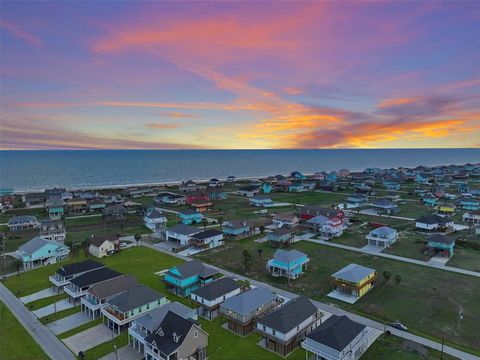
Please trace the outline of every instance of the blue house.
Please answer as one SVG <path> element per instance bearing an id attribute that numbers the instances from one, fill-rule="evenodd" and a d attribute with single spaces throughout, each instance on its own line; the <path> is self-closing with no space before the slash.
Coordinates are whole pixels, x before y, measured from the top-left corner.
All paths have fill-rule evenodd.
<path id="1" fill-rule="evenodd" d="M 459 183 L 457 186 L 458 192 L 461 193 L 468 193 L 469 191 L 469 187 L 467 183 Z"/>
<path id="2" fill-rule="evenodd" d="M 271 198 L 267 196 L 256 195 L 248 200 L 251 206 L 261 207 L 265 207 L 272 206 L 273 202 Z"/>
<path id="3" fill-rule="evenodd" d="M 335 182 L 337 179 L 337 174 L 333 171 L 328 174 L 327 173 L 326 180 L 329 182 Z"/>
<path id="4" fill-rule="evenodd" d="M 233 220 L 231 221 L 227 221 L 222 224 L 222 231 L 226 234 L 234 237 L 241 236 L 245 236 L 249 234 L 250 234 L 251 225 L 250 223 L 246 221 L 237 220 Z"/>
<path id="5" fill-rule="evenodd" d="M 271 193 L 273 188 L 272 184 L 268 183 L 263 183 L 262 186 L 262 192 L 266 194 L 267 194 Z"/>
<path id="6" fill-rule="evenodd" d="M 392 182 L 386 185 L 386 189 L 390 191 L 396 191 L 400 190 L 400 184 L 398 183 Z"/>
<path id="7" fill-rule="evenodd" d="M 429 183 L 427 178 L 424 177 L 419 174 L 418 173 L 415 177 L 415 182 L 419 183 L 420 184 L 427 184 Z"/>
<path id="8" fill-rule="evenodd" d="M 427 238 L 427 247 L 432 255 L 439 255 L 450 258 L 454 255 L 455 239 L 444 235 L 437 234 Z"/>
<path id="9" fill-rule="evenodd" d="M 192 260 L 171 268 L 165 275 L 163 280 L 166 284 L 167 290 L 178 296 L 189 296 L 194 291 L 204 285 L 212 282 L 214 278 L 214 275 L 218 274 L 218 271 L 210 267 L 205 266 L 203 263 L 197 260 Z"/>
<path id="10" fill-rule="evenodd" d="M 201 223 L 203 216 L 202 214 L 198 212 L 193 209 L 184 209 L 179 211 L 178 215 L 181 220 L 183 224 L 188 225 L 194 224 Z"/>
<path id="11" fill-rule="evenodd" d="M 293 171 L 292 173 L 291 171 L 291 176 L 298 180 L 305 180 L 306 178 L 301 172 L 297 171 Z"/>
<path id="12" fill-rule="evenodd" d="M 59 261 L 67 259 L 70 251 L 68 247 L 58 242 L 47 240 L 37 236 L 21 246 L 17 251 L 17 256 L 23 263 L 24 269 L 32 268 L 37 266 L 53 264 Z"/>
<path id="13" fill-rule="evenodd" d="M 429 195 L 427 195 L 422 198 L 422 202 L 425 206 L 429 206 L 433 207 L 437 205 L 437 198 L 433 196 Z"/>
<path id="14" fill-rule="evenodd" d="M 208 197 L 210 201 L 223 200 L 227 199 L 227 194 L 224 190 L 220 189 L 216 189 L 208 192 Z"/>
<path id="15" fill-rule="evenodd" d="M 289 251 L 281 249 L 277 249 L 275 253 L 273 258 L 269 260 L 266 267 L 268 272 L 273 276 L 278 277 L 286 277 L 290 279 L 295 279 L 303 274 L 303 270 L 307 268 L 307 264 L 309 261 L 308 255 L 304 253 L 294 249 Z"/>
<path id="16" fill-rule="evenodd" d="M 457 205 L 461 208 L 467 210 L 479 210 L 480 208 L 480 202 L 477 200 L 473 198 L 464 197 L 457 200 Z"/>

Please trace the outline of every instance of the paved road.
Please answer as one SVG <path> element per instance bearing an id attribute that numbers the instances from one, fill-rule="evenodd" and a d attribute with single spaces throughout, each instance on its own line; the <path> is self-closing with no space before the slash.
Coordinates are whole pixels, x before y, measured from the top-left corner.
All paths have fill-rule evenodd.
<path id="1" fill-rule="evenodd" d="M 442 346 L 440 343 L 403 331 L 398 330 L 389 326 L 385 327 L 385 325 L 376 321 L 345 311 L 334 306 L 322 303 L 317 301 L 312 302 L 322 311 L 338 315 L 346 315 L 353 320 L 362 324 L 381 331 L 388 330 L 393 334 L 401 338 L 415 342 L 435 350 L 441 350 Z M 209 264 L 206 264 L 216 269 L 223 274 L 241 280 L 247 280 L 251 285 L 259 286 L 270 289 L 272 291 L 288 298 L 296 298 L 298 295 L 272 286 L 268 284 L 251 279 L 242 275 L 237 274 Z M 480 360 L 480 357 L 472 355 L 448 346 L 444 346 L 444 351 L 445 353 L 463 360 Z M 158 248 L 151 244 L 144 242 L 140 242 L 141 245 L 159 251 L 186 261 L 190 261 L 193 259 Z"/>
<path id="2" fill-rule="evenodd" d="M 74 360 L 76 359 L 72 353 L 68 349 L 48 328 L 40 323 L 32 312 L 28 311 L 20 300 L 13 295 L 4 285 L 0 283 L 0 298 L 6 305 L 24 327 L 28 331 L 32 337 L 40 346 L 47 355 L 53 360 Z"/>
<path id="3" fill-rule="evenodd" d="M 383 253 L 375 251 L 367 250 L 362 248 L 358 248 L 345 245 L 317 239 L 303 239 L 306 241 L 313 242 L 319 244 L 342 249 L 356 252 L 360 253 L 373 255 L 377 256 L 405 262 L 417 265 L 443 270 L 476 277 L 480 277 L 480 272 L 472 271 L 434 263 L 398 256 L 396 255 Z"/>

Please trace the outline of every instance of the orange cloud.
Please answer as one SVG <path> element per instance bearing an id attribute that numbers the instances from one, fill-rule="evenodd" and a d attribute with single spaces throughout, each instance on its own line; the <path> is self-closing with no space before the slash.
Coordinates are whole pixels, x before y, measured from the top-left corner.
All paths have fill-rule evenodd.
<path id="1" fill-rule="evenodd" d="M 401 105 L 409 104 L 413 103 L 417 101 L 417 99 L 413 98 L 395 98 L 391 99 L 386 99 L 380 102 L 380 103 L 376 106 L 381 109 Z"/>
<path id="2" fill-rule="evenodd" d="M 17 25 L 9 21 L 2 20 L 0 23 L 0 28 L 3 28 L 10 32 L 13 36 L 26 42 L 35 47 L 39 48 L 43 46 L 43 42 L 38 38 L 22 29 Z"/>
<path id="3" fill-rule="evenodd" d="M 146 124 L 146 127 L 154 129 L 175 129 L 180 127 L 180 125 L 175 123 L 150 123 Z"/>

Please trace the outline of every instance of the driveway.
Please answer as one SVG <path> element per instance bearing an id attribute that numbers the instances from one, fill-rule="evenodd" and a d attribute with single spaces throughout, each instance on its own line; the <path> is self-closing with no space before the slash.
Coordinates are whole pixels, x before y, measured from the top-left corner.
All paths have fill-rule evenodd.
<path id="1" fill-rule="evenodd" d="M 55 311 L 55 304 L 51 304 L 44 307 L 34 311 L 33 312 L 38 318 L 42 318 L 43 317 L 54 313 Z M 56 311 L 58 312 L 64 310 L 69 309 L 74 307 L 74 304 L 69 302 L 66 298 L 57 302 L 56 303 Z"/>
<path id="2" fill-rule="evenodd" d="M 383 247 L 372 245 L 367 244 L 360 249 L 363 251 L 369 253 L 379 253 L 383 251 L 384 249 Z"/>
<path id="3" fill-rule="evenodd" d="M 98 325 L 63 340 L 64 343 L 71 349 L 73 353 L 77 355 L 81 351 L 85 351 L 95 347 L 96 346 L 106 342 L 112 340 L 112 333 L 115 337 L 119 335 L 112 332 L 108 327 L 103 324 Z M 112 349 L 113 351 L 113 344 Z"/>
<path id="4" fill-rule="evenodd" d="M 27 304 L 34 301 L 45 298 L 55 295 L 55 292 L 51 289 L 53 288 L 48 288 L 37 292 L 20 298 L 21 301 L 25 304 Z"/>
<path id="5" fill-rule="evenodd" d="M 80 326 L 93 320 L 87 316 L 84 312 L 79 312 L 48 324 L 47 326 L 53 333 L 57 335 L 65 332 Z"/>
<path id="6" fill-rule="evenodd" d="M 117 350 L 118 359 L 123 360 L 140 360 L 143 358 L 143 354 L 141 353 L 136 352 L 133 348 L 127 345 Z M 117 360 L 117 358 L 114 352 L 111 353 L 99 359 L 100 360 Z"/>

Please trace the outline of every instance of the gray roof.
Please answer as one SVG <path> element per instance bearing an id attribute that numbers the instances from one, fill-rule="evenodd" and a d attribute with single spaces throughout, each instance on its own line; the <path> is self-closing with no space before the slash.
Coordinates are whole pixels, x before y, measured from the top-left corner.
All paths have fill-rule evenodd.
<path id="1" fill-rule="evenodd" d="M 194 312 L 194 310 L 180 303 L 176 302 L 171 302 L 173 303 L 168 303 L 156 309 L 137 319 L 136 322 L 145 328 L 153 332 L 153 331 L 157 330 L 160 325 L 169 311 L 170 311 L 180 316 L 185 319 L 191 318 L 191 317 Z"/>
<path id="2" fill-rule="evenodd" d="M 294 249 L 290 250 L 277 249 L 274 254 L 274 259 L 278 260 L 285 263 L 292 262 L 306 256 L 306 254 L 300 251 Z"/>
<path id="3" fill-rule="evenodd" d="M 346 316 L 340 316 L 332 315 L 323 323 L 310 333 L 307 336 L 307 338 L 338 351 L 343 351 L 347 345 L 351 343 L 365 328 L 365 326 L 351 320 Z"/>
<path id="4" fill-rule="evenodd" d="M 225 277 L 206 285 L 201 287 L 193 292 L 193 294 L 201 298 L 208 300 L 214 300 L 237 289 L 241 287 L 236 281 L 229 277 Z"/>
<path id="5" fill-rule="evenodd" d="M 263 288 L 257 287 L 230 298 L 225 301 L 221 306 L 241 315 L 246 315 L 252 312 L 266 304 L 274 301 L 277 297 L 277 295 L 268 290 Z"/>
<path id="6" fill-rule="evenodd" d="M 203 230 L 196 227 L 191 226 L 183 224 L 179 224 L 171 228 L 167 229 L 167 231 L 177 233 L 183 235 L 191 235 L 199 233 L 203 231 Z"/>
<path id="7" fill-rule="evenodd" d="M 288 302 L 280 308 L 260 319 L 258 322 L 268 327 L 283 333 L 287 333 L 301 323 L 317 312 L 317 308 L 313 304 L 307 297 L 301 296 Z"/>
<path id="8" fill-rule="evenodd" d="M 353 263 L 346 266 L 332 275 L 332 277 L 355 283 L 356 283 L 362 280 L 370 274 L 376 270 L 369 268 Z"/>
<path id="9" fill-rule="evenodd" d="M 324 225 L 328 223 L 330 219 L 327 217 L 322 215 L 318 215 L 314 217 L 308 220 L 307 219 L 307 223 L 322 225 Z"/>
<path id="10" fill-rule="evenodd" d="M 37 222 L 37 218 L 35 216 L 29 215 L 20 215 L 14 217 L 9 220 L 9 224 L 19 223 L 28 222 Z"/>
<path id="11" fill-rule="evenodd" d="M 201 262 L 197 260 L 193 260 L 184 263 L 175 267 L 177 271 L 181 274 L 181 278 L 188 278 L 197 275 L 201 277 L 206 277 L 211 276 L 218 273 L 218 271 L 210 267 L 206 266 Z M 178 278 L 179 276 L 169 270 L 168 274 L 174 277 Z"/>
<path id="12" fill-rule="evenodd" d="M 387 226 L 382 226 L 371 231 L 370 233 L 372 234 L 376 234 L 382 236 L 387 236 L 396 234 L 397 232 L 396 230 Z"/>
<path id="13" fill-rule="evenodd" d="M 452 222 L 451 218 L 445 216 L 445 217 L 435 214 L 431 214 L 433 215 L 426 215 L 419 218 L 414 221 L 416 222 L 428 224 L 445 224 L 451 222 Z"/>
<path id="14" fill-rule="evenodd" d="M 38 236 L 36 236 L 30 240 L 26 243 L 19 247 L 19 251 L 21 251 L 27 254 L 31 254 L 48 244 L 52 244 L 58 246 L 58 247 L 65 246 L 55 241 L 46 240 Z"/>
<path id="15" fill-rule="evenodd" d="M 146 286 L 142 285 L 137 285 L 118 295 L 110 299 L 108 303 L 115 306 L 118 310 L 122 312 L 126 312 L 157 300 L 164 298 L 164 297 L 161 293 Z"/>
<path id="16" fill-rule="evenodd" d="M 99 299 L 105 299 L 112 296 L 119 294 L 139 284 L 138 283 L 135 277 L 129 275 L 125 275 L 119 277 L 96 284 L 91 287 L 89 291 L 91 294 Z"/>
<path id="17" fill-rule="evenodd" d="M 165 218 L 165 215 L 161 212 L 155 209 L 149 213 L 148 213 L 147 217 L 151 219 L 161 218 Z"/>

